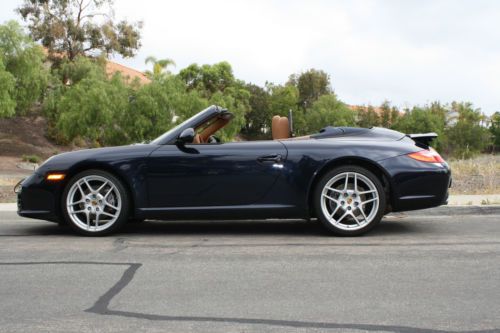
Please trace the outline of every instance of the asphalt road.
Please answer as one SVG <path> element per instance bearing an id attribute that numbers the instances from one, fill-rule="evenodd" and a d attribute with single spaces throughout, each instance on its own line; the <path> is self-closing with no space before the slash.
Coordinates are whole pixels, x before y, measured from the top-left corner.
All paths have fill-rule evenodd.
<path id="1" fill-rule="evenodd" d="M 69 230 L 50 223 L 19 218 L 14 212 L 0 212 L 0 332 L 310 332 L 463 332 L 467 331 L 500 332 L 500 215 L 414 216 L 386 218 L 375 231 L 364 237 L 354 238 L 329 237 L 313 222 L 291 221 L 201 222 L 150 222 L 129 226 L 119 235 L 103 238 L 87 238 L 75 236 Z"/>

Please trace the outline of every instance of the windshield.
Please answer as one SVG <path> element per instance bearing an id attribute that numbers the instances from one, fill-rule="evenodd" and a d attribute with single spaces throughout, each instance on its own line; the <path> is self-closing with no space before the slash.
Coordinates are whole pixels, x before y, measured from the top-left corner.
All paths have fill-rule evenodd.
<path id="1" fill-rule="evenodd" d="M 199 113 L 194 115 L 188 119 L 169 130 L 157 138 L 150 142 L 150 144 L 159 144 L 166 138 L 171 134 L 178 130 L 179 129 L 184 126 L 185 123 L 189 123 L 190 122 L 197 117 L 198 117 L 201 112 Z M 202 111 L 202 112 L 206 110 L 208 109 L 206 109 Z"/>

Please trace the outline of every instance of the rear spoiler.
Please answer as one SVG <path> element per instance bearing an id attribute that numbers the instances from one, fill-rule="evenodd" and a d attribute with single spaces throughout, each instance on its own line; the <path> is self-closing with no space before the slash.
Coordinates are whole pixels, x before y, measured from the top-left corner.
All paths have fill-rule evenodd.
<path id="1" fill-rule="evenodd" d="M 433 140 L 439 136 L 436 133 L 432 132 L 430 133 L 411 134 L 407 134 L 407 136 L 416 142 L 419 143 L 429 146 L 432 140 Z"/>

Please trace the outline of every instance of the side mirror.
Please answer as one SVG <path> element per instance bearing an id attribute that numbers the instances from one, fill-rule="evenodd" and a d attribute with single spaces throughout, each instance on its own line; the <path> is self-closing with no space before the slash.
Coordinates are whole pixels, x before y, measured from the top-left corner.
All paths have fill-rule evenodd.
<path id="1" fill-rule="evenodd" d="M 193 128 L 188 128 L 184 130 L 183 130 L 179 136 L 177 140 L 177 144 L 183 145 L 185 144 L 192 143 L 194 140 L 195 136 L 195 132 Z"/>

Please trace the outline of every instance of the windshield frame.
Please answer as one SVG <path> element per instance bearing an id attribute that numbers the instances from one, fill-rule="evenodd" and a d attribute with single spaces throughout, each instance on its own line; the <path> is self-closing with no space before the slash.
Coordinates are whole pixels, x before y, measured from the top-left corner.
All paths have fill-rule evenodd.
<path id="1" fill-rule="evenodd" d="M 189 118 L 166 132 L 149 143 L 159 145 L 171 144 L 175 144 L 175 142 L 182 131 L 188 128 L 195 128 L 199 125 L 217 115 L 223 112 L 224 110 L 218 106 L 212 105 Z"/>

